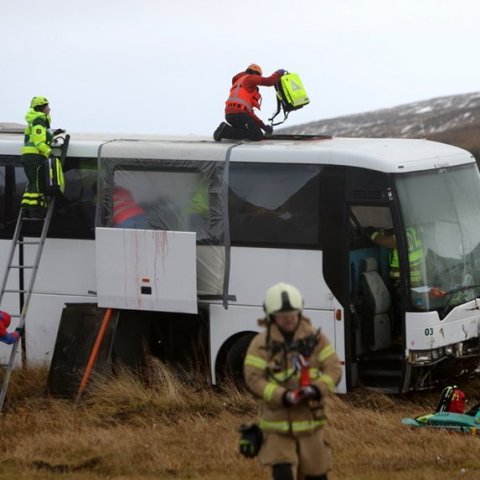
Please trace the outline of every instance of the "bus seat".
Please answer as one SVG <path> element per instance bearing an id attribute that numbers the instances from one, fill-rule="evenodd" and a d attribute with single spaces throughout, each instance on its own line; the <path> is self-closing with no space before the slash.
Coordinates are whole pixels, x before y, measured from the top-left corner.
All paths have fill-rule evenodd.
<path id="1" fill-rule="evenodd" d="M 362 335 L 364 343 L 373 351 L 384 349 L 391 346 L 391 329 L 390 316 L 391 298 L 390 293 L 381 276 L 378 271 L 378 265 L 376 259 L 372 257 L 368 257 L 361 260 L 361 292 L 363 300 L 362 317 Z"/>

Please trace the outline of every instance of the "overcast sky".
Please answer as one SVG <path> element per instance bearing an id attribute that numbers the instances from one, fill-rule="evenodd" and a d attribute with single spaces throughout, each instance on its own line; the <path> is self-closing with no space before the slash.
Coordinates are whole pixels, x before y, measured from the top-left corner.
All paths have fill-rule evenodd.
<path id="1" fill-rule="evenodd" d="M 1 121 L 22 123 L 31 98 L 35 95 L 45 95 L 50 102 L 54 127 L 62 127 L 74 132 L 93 132 L 211 134 L 221 120 L 232 76 L 252 63 L 259 63 L 267 75 L 280 68 L 300 74 L 311 100 L 311 104 L 290 115 L 285 126 L 389 107 L 439 96 L 480 91 L 480 61 L 479 44 L 480 0 L 245 0 L 238 2 L 227 0 L 48 0 L 44 2 L 29 0 L 0 0 L 0 68 Z M 265 121 L 275 110 L 274 89 L 262 87 L 263 103 L 260 115 Z"/>

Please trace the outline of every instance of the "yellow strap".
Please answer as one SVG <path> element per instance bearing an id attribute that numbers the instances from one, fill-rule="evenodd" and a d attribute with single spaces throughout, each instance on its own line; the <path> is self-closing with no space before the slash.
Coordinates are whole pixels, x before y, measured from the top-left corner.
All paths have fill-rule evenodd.
<path id="1" fill-rule="evenodd" d="M 263 430 L 281 432 L 286 433 L 291 431 L 294 432 L 302 432 L 311 431 L 319 428 L 325 425 L 326 421 L 324 420 L 318 420 L 296 421 L 292 422 L 284 421 L 269 421 L 261 419 L 259 427 Z"/>

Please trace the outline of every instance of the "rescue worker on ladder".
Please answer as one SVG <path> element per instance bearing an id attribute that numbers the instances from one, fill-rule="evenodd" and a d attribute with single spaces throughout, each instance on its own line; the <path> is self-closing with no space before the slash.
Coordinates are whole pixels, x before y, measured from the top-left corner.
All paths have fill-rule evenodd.
<path id="1" fill-rule="evenodd" d="M 326 480 L 331 461 L 329 448 L 325 442 L 324 429 L 326 419 L 324 410 L 326 397 L 334 391 L 341 378 L 341 365 L 333 347 L 325 335 L 313 328 L 309 319 L 302 314 L 303 299 L 298 289 L 286 283 L 278 283 L 267 290 L 264 306 L 267 317 L 258 321 L 267 330 L 257 335 L 249 346 L 244 364 L 245 381 L 250 390 L 264 401 L 259 425 L 264 438 L 259 454 L 261 463 L 271 466 L 274 480 L 295 480 L 300 473 L 305 480 Z M 307 363 L 307 382 L 302 381 L 302 372 L 298 366 Z M 248 449 L 249 445 L 241 442 L 243 448 Z"/>
<path id="2" fill-rule="evenodd" d="M 64 130 L 58 129 L 52 133 L 50 130 L 50 109 L 48 100 L 44 97 L 40 96 L 36 96 L 31 101 L 30 108 L 25 117 L 27 124 L 25 130 L 24 145 L 22 149 L 22 160 L 25 172 L 28 182 L 27 187 L 21 202 L 21 206 L 24 210 L 24 215 L 36 218 L 43 218 L 46 213 L 47 202 L 45 197 L 46 189 L 46 173 L 47 175 L 46 163 L 51 153 L 51 145 L 54 135 L 64 133 Z"/>
<path id="3" fill-rule="evenodd" d="M 8 333 L 7 329 L 10 325 L 11 320 L 11 316 L 6 312 L 0 310 L 0 341 L 7 344 L 13 344 L 18 341 L 23 334 L 24 330 L 23 328 L 17 327 L 14 332 Z"/>
<path id="4" fill-rule="evenodd" d="M 232 85 L 229 96 L 226 102 L 225 113 L 225 118 L 228 123 L 222 122 L 215 131 L 213 135 L 215 141 L 219 141 L 223 138 L 228 139 L 245 139 L 257 141 L 265 138 L 262 130 L 267 134 L 271 134 L 274 129 L 270 126 L 265 124 L 254 112 L 254 108 L 261 109 L 261 95 L 259 89 L 259 85 L 266 86 L 274 86 L 286 71 L 282 69 L 278 70 L 268 77 L 263 77 L 261 67 L 255 64 L 250 64 L 246 70 L 235 75 L 232 80 Z"/>

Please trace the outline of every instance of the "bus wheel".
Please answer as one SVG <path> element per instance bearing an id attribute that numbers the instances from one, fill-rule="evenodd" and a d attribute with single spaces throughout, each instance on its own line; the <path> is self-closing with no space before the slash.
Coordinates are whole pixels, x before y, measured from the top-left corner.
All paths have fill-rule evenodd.
<path id="1" fill-rule="evenodd" d="M 239 387 L 245 387 L 245 382 L 243 372 L 243 365 L 247 350 L 252 340 L 256 333 L 247 333 L 236 340 L 229 349 L 225 359 L 225 377 L 227 381 L 231 381 Z"/>

